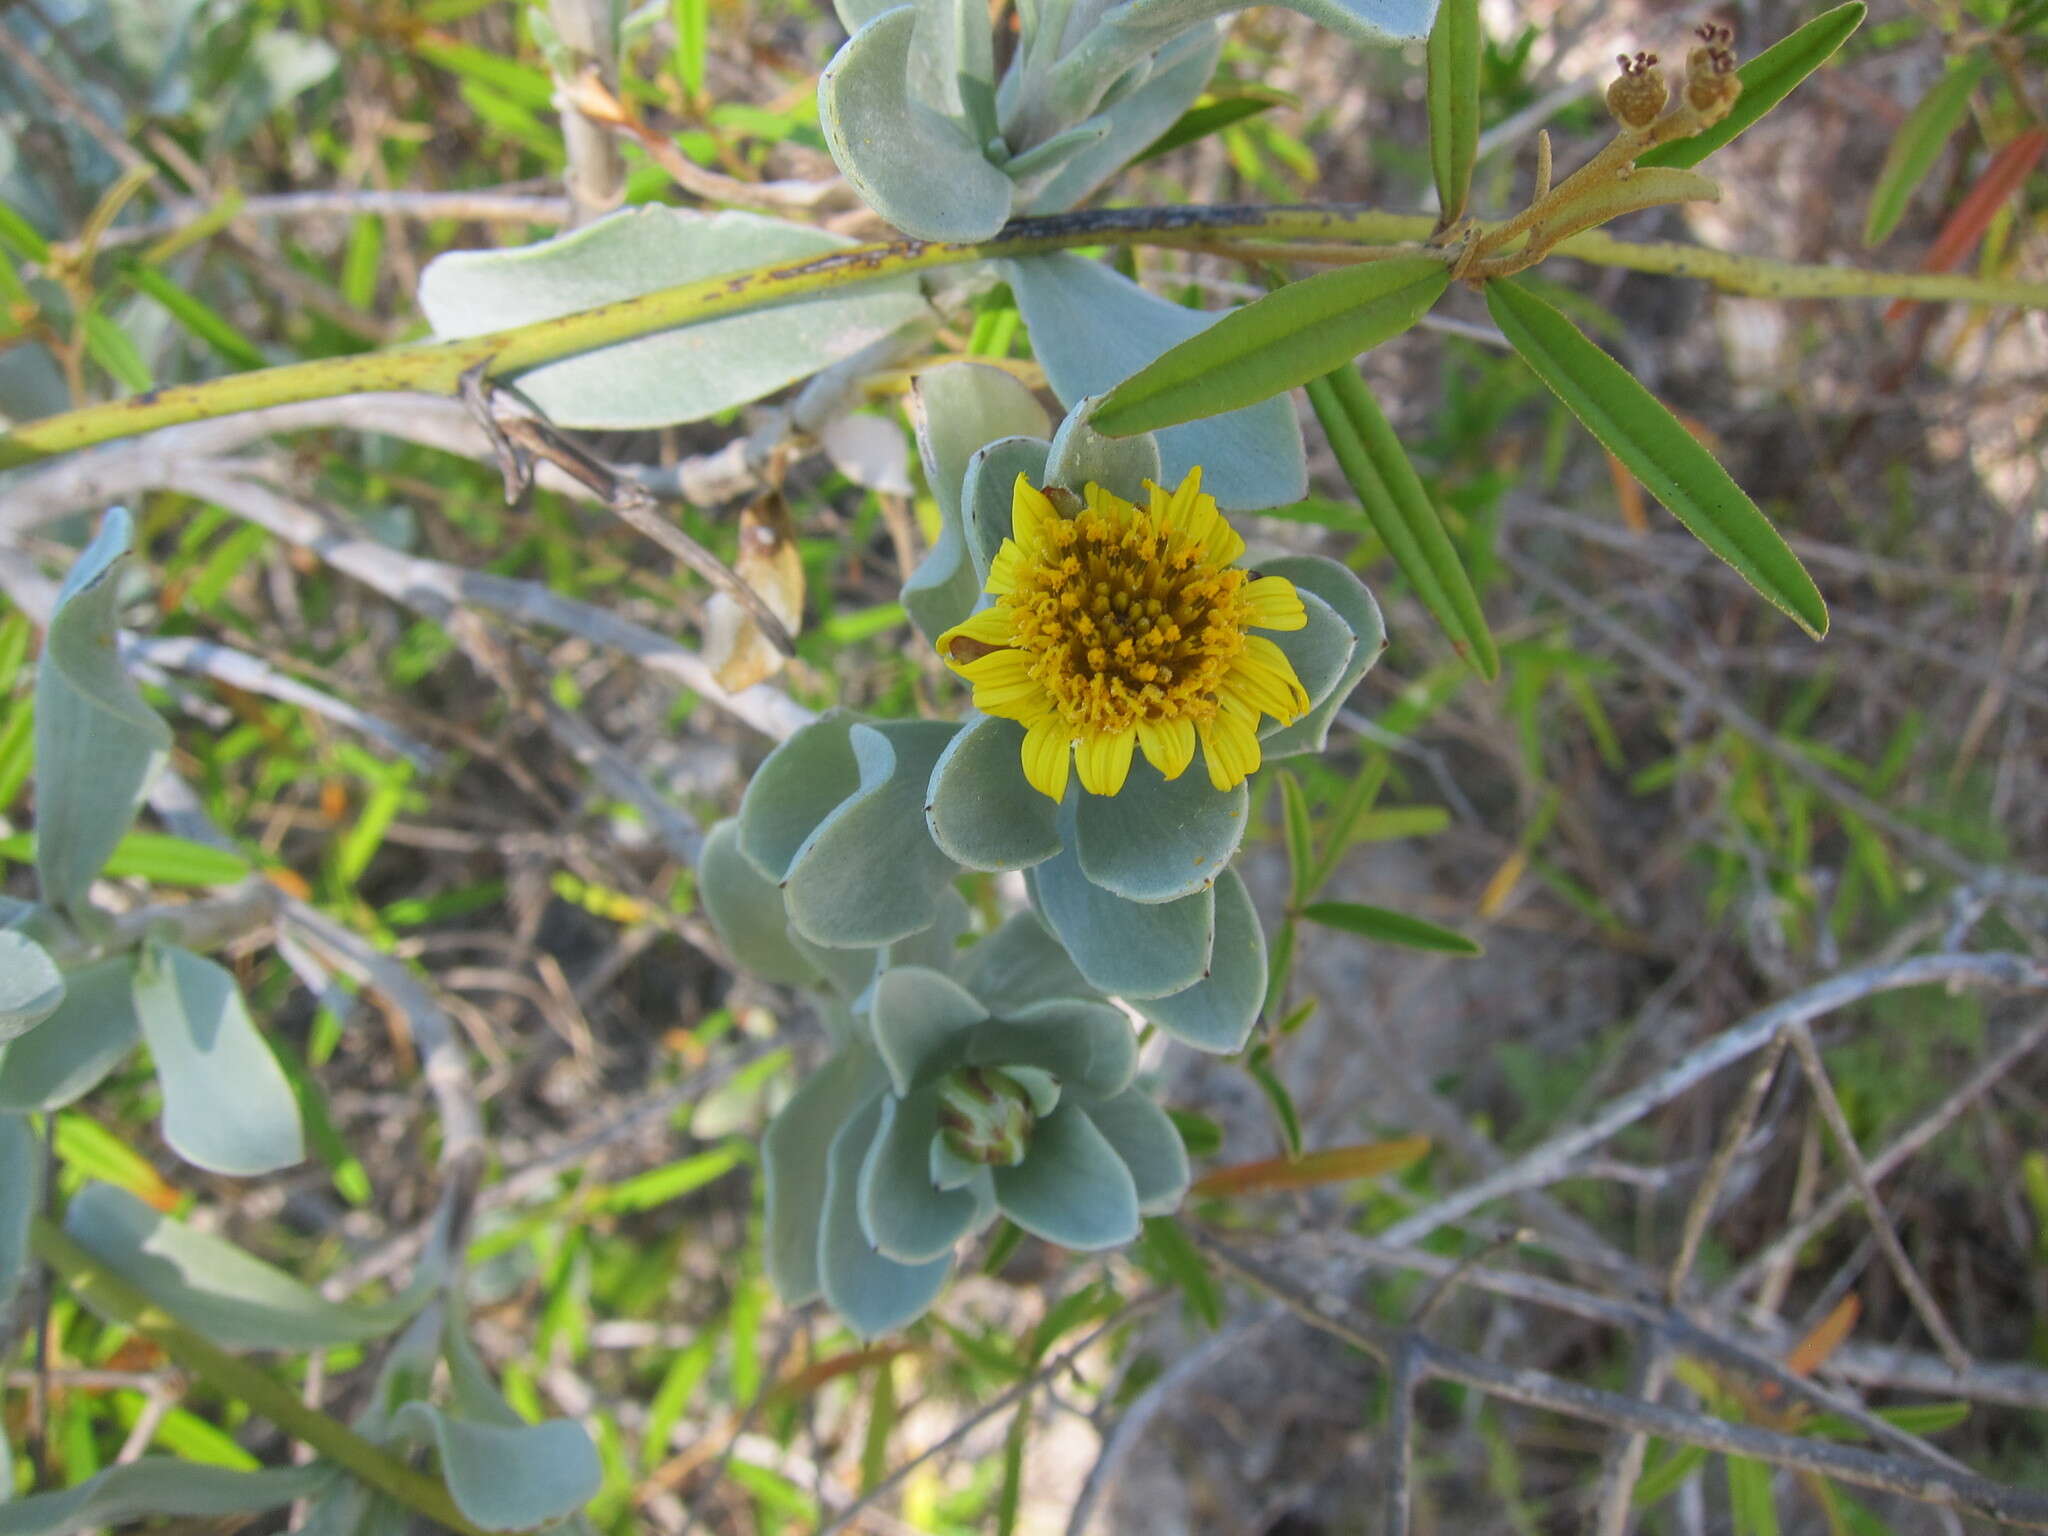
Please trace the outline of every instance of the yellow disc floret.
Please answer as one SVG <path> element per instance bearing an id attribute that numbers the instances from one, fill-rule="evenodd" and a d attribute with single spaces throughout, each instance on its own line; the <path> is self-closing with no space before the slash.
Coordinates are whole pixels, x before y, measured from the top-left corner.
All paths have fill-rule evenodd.
<path id="1" fill-rule="evenodd" d="M 1236 566 L 1245 545 L 1201 488 L 1198 467 L 1171 493 L 1148 482 L 1149 504 L 1143 509 L 1090 483 L 1083 498 L 1040 490 L 1020 474 L 1013 491 L 1013 530 L 993 561 L 986 589 L 994 603 L 939 637 L 938 648 L 950 667 L 973 684 L 976 708 L 1024 724 L 1023 769 L 1031 785 L 1056 800 L 1064 797 L 1071 759 L 1087 792 L 1112 796 L 1123 787 L 1136 749 L 1170 780 L 1188 768 L 1199 739 L 1213 786 L 1233 788 L 1260 765 L 1257 723 L 1261 714 L 1289 723 L 1310 706 L 1286 653 L 1252 629 L 1296 630 L 1307 622 L 1300 596 L 1285 577 L 1259 575 Z"/>

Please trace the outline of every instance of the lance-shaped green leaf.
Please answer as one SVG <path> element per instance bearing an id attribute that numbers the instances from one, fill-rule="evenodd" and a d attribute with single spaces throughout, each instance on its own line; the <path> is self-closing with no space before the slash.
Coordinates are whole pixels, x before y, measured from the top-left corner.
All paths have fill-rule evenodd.
<path id="1" fill-rule="evenodd" d="M 1727 116 L 1704 132 L 1657 147 L 1637 158 L 1638 167 L 1690 167 L 1732 140 L 1783 100 L 1796 86 L 1831 57 L 1863 21 L 1867 8 L 1863 0 L 1849 0 L 1819 15 L 1742 66 L 1737 72 L 1743 89 Z"/>
<path id="2" fill-rule="evenodd" d="M 346 1304 L 330 1301 L 298 1280 L 224 1240 L 196 1230 L 152 1209 L 126 1190 L 94 1182 L 74 1196 L 65 1213 L 65 1229 L 105 1267 L 139 1289 L 166 1312 L 219 1343 L 234 1348 L 300 1351 L 363 1343 L 389 1335 L 418 1313 L 432 1295 L 436 1277 L 429 1274 L 402 1295 L 383 1302 Z"/>
<path id="3" fill-rule="evenodd" d="M 1654 207 L 1692 201 L 1719 202 L 1722 189 L 1711 179 L 1687 170 L 1666 168 L 1639 168 L 1623 179 L 1601 182 L 1561 206 L 1530 233 L 1531 241 L 1546 247 L 1577 232 L 1598 226 L 1629 213 Z"/>
<path id="4" fill-rule="evenodd" d="M 1497 280 L 1486 285 L 1489 312 L 1518 353 L 1591 432 L 1680 522 L 1764 596 L 1816 639 L 1828 628 L 1827 608 L 1812 579 L 1776 529 L 1706 449 L 1620 364 L 1579 332 L 1560 312 L 1510 280 Z"/>
<path id="5" fill-rule="evenodd" d="M 34 720 L 36 776 L 37 870 L 43 899 L 53 906 L 75 910 L 132 821 L 148 779 L 169 748 L 170 731 L 146 704 L 117 659 L 114 619 L 133 534 L 129 514 L 119 507 L 108 513 L 96 538 L 75 563 L 63 584 L 38 668 Z"/>
<path id="6" fill-rule="evenodd" d="M 1341 469 L 1375 529 L 1423 603 L 1459 653 L 1481 677 L 1491 680 L 1498 675 L 1498 653 L 1470 580 L 1435 507 L 1386 418 L 1355 369 L 1346 366 L 1309 385 L 1309 398 Z"/>
<path id="7" fill-rule="evenodd" d="M 860 350 L 929 312 L 914 279 L 905 278 L 625 341 L 531 369 L 519 377 L 519 389 L 561 426 L 592 428 L 646 428 L 693 420 L 759 398 Z M 438 338 L 457 339 L 536 322 L 759 265 L 830 255 L 854 242 L 819 229 L 740 211 L 702 212 L 650 205 L 622 211 L 570 233 L 517 249 L 445 252 L 422 273 L 418 300 Z"/>
<path id="8" fill-rule="evenodd" d="M 1449 286 L 1448 266 L 1434 257 L 1405 257 L 1338 268 L 1286 286 L 1229 313 L 1115 387 L 1097 409 L 1092 422 L 1098 431 L 1115 437 L 1149 431 L 1246 407 L 1314 379 L 1412 327 Z"/>
<path id="9" fill-rule="evenodd" d="M 1427 97 L 1431 161 L 1443 226 L 1453 224 L 1464 214 L 1480 128 L 1479 66 L 1483 37 L 1476 0 L 1440 0 L 1427 46 Z"/>
<path id="10" fill-rule="evenodd" d="M 41 1144 L 24 1115 L 0 1115 L 0 1308 L 4 1308 L 19 1283 L 27 1257 L 29 1227 L 40 1206 L 44 1184 Z"/>
<path id="11" fill-rule="evenodd" d="M 1864 233 L 1866 246 L 1881 243 L 1899 223 L 1912 197 L 1969 111 L 1970 95 L 1991 64 L 1987 54 L 1979 53 L 1951 64 L 1945 75 L 1907 116 L 1892 141 L 1871 196 Z"/>
<path id="12" fill-rule="evenodd" d="M 213 962 L 176 946 L 147 949 L 135 978 L 134 1009 L 156 1067 L 164 1099 L 163 1133 L 167 1142 L 187 1160 L 210 1171 L 249 1177 L 298 1163 L 305 1156 L 299 1106 L 287 1077 L 253 1024 L 233 975 Z"/>
<path id="13" fill-rule="evenodd" d="M 529 1530 L 570 1516 L 591 1500 L 602 1485 L 604 1471 L 590 1437 L 580 1424 L 558 1418 L 535 1424 L 504 1425 L 461 1418 L 423 1401 L 406 1402 L 393 1418 L 393 1433 L 402 1440 L 435 1446 L 443 1478 L 459 1511 L 473 1523 L 487 1530 Z"/>
<path id="14" fill-rule="evenodd" d="M 1410 915 L 1366 904 L 1334 901 L 1312 903 L 1302 909 L 1301 916 L 1313 922 L 1378 941 L 1435 952 L 1469 957 L 1483 954 L 1481 946 L 1459 932 Z"/>
<path id="15" fill-rule="evenodd" d="M 835 163 L 867 205 L 906 234 L 928 240 L 982 240 L 997 232 L 1009 217 L 1014 189 L 1009 177 L 987 160 L 959 123 L 922 104 L 912 89 L 911 68 L 918 13 L 907 4 L 875 16 L 843 46 L 820 76 L 818 87 L 819 123 Z"/>
<path id="16" fill-rule="evenodd" d="M 49 1017 L 60 1006 L 65 994 L 65 981 L 57 966 L 40 944 L 19 931 L 0 930 L 0 1045 L 22 1036 Z"/>
<path id="17" fill-rule="evenodd" d="M 1004 264 L 1035 351 L 1056 394 L 1066 406 L 1111 390 L 1172 347 L 1212 325 L 1216 317 L 1187 309 L 1151 294 L 1102 263 L 1064 253 L 1014 259 Z M 1288 400 L 1268 399 L 1188 425 L 1167 428 L 1158 435 L 1165 484 L 1178 484 L 1192 467 L 1204 467 L 1203 487 L 1224 511 L 1259 509 L 1285 504 L 1307 493 L 1306 459 L 1299 427 Z M 1119 425 L 1118 433 L 1142 430 Z M 1097 414 L 1096 429 L 1107 430 Z"/>
<path id="18" fill-rule="evenodd" d="M 134 1047 L 140 1034 L 133 1001 L 135 958 L 124 954 L 77 970 L 68 976 L 64 1001 L 42 1026 L 0 1050 L 0 1112 L 51 1111 L 70 1104 L 97 1085 Z"/>
<path id="19" fill-rule="evenodd" d="M 63 1536 L 144 1521 L 181 1519 L 210 1522 L 259 1513 L 319 1492 L 337 1477 L 334 1467 L 324 1464 L 247 1472 L 162 1457 L 148 1457 L 111 1467 L 75 1487 L 0 1503 L 0 1536 Z"/>
<path id="20" fill-rule="evenodd" d="M 1266 943 L 1249 892 L 1235 870 L 1226 870 L 1214 889 L 1215 929 L 1210 962 L 1204 975 L 1191 986 L 1171 995 L 1132 1002 L 1141 1015 L 1181 1042 L 1202 1051 L 1229 1055 L 1243 1048 L 1263 1006 L 1268 980 Z"/>

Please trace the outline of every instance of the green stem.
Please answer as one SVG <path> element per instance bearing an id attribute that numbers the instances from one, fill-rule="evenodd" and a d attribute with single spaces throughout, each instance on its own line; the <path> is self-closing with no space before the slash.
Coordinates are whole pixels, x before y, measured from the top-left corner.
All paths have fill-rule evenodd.
<path id="1" fill-rule="evenodd" d="M 31 1226 L 31 1249 L 83 1303 L 154 1341 L 179 1366 L 217 1391 L 244 1404 L 365 1483 L 459 1536 L 486 1536 L 482 1529 L 463 1517 L 443 1483 L 403 1463 L 335 1419 L 306 1404 L 275 1377 L 186 1328 L 138 1289 L 116 1274 L 47 1217 L 37 1215 Z"/>
<path id="2" fill-rule="evenodd" d="M 772 264 L 656 291 L 620 302 L 474 338 L 294 364 L 162 389 L 25 423 L 0 437 L 0 469 L 170 426 L 280 404 L 369 392 L 415 390 L 453 394 L 464 371 L 483 364 L 494 377 L 653 333 L 805 299 L 867 283 L 972 262 L 1098 245 L 1208 245 L 1238 237 L 1307 241 L 1343 239 L 1379 246 L 1429 240 L 1434 220 L 1344 206 L 1255 207 L 1222 205 L 1097 211 L 1019 220 L 987 241 L 960 243 L 909 241 L 866 244 L 799 262 Z M 1564 241 L 1554 253 L 1639 271 L 1705 278 L 1733 291 L 1774 297 L 1890 298 L 2014 305 L 2048 310 L 2048 283 L 1986 279 L 1967 274 L 1900 274 L 1771 261 L 1672 243 L 1631 243 L 1592 231 Z"/>

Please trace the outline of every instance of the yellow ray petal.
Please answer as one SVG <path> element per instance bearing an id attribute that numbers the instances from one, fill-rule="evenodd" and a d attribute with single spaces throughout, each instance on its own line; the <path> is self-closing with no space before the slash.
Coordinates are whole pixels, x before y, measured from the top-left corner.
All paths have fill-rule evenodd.
<path id="1" fill-rule="evenodd" d="M 1102 517 L 1114 526 L 1121 527 L 1129 522 L 1135 511 L 1133 504 L 1091 481 L 1086 485 L 1084 493 L 1086 509 Z"/>
<path id="2" fill-rule="evenodd" d="M 1209 721 L 1197 725 L 1210 781 L 1217 790 L 1228 790 L 1240 783 L 1259 767 L 1261 759 L 1260 745 L 1254 728 L 1236 713 L 1227 709 L 1221 711 Z"/>
<path id="3" fill-rule="evenodd" d="M 1077 743 L 1075 756 L 1083 789 L 1099 795 L 1114 795 L 1122 789 L 1127 778 L 1136 741 L 1136 731 L 1127 730 L 1085 738 Z"/>
<path id="4" fill-rule="evenodd" d="M 985 589 L 988 594 L 1000 596 L 1014 592 L 1024 568 L 1031 563 L 1031 558 L 1014 539 L 1005 539 L 991 565 Z"/>
<path id="5" fill-rule="evenodd" d="M 1031 555 L 1040 555 L 1046 550 L 1042 532 L 1048 524 L 1058 520 L 1058 512 L 1042 490 L 1032 485 L 1027 475 L 1020 471 L 1013 485 L 1012 517 L 1014 538 Z"/>
<path id="6" fill-rule="evenodd" d="M 1246 545 L 1243 539 L 1221 515 L 1215 515 L 1202 538 L 1206 561 L 1213 566 L 1219 568 L 1231 566 L 1244 555 Z M 1214 503 L 1210 500 L 1209 505 L 1213 509 Z"/>
<path id="7" fill-rule="evenodd" d="M 1019 651 L 1006 649 L 995 652 L 954 669 L 973 684 L 974 706 L 986 713 L 1012 719 L 1035 718 L 1044 712 L 1048 700 L 1042 684 L 1031 675 L 1029 658 Z"/>
<path id="8" fill-rule="evenodd" d="M 1273 642 L 1260 635 L 1245 636 L 1245 647 L 1233 663 L 1225 679 L 1226 689 L 1233 686 L 1265 712 L 1285 721 L 1308 710 L 1311 702 L 1287 655 Z"/>
<path id="9" fill-rule="evenodd" d="M 1194 724 L 1185 718 L 1166 721 L 1141 720 L 1137 726 L 1138 742 L 1146 757 L 1166 780 L 1176 779 L 1192 762 L 1197 740 Z"/>
<path id="10" fill-rule="evenodd" d="M 1292 582 L 1282 576 L 1263 576 L 1249 583 L 1241 590 L 1240 599 L 1248 623 L 1257 627 L 1280 631 L 1291 631 L 1303 628 L 1307 622 L 1305 606 Z"/>
<path id="11" fill-rule="evenodd" d="M 1025 776 L 1034 789 L 1056 801 L 1064 800 L 1072 757 L 1070 729 L 1058 716 L 1046 716 L 1029 726 L 1021 748 L 1022 765 Z"/>
<path id="12" fill-rule="evenodd" d="M 1012 615 L 1004 606 L 999 604 L 983 610 L 944 632 L 938 639 L 936 647 L 943 658 L 956 669 L 970 663 L 982 654 L 981 647 L 1008 647 L 1013 641 Z M 956 659 L 954 643 L 957 639 L 971 642 L 964 653 Z"/>

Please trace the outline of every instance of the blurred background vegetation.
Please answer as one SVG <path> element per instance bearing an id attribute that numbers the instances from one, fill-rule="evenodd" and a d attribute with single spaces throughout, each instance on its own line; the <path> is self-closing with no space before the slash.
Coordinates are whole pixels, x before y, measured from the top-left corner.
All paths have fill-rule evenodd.
<path id="1" fill-rule="evenodd" d="M 152 492 L 134 508 L 159 587 L 144 633 L 222 645 L 361 711 L 324 714 L 165 654 L 150 691 L 176 728 L 178 763 L 242 863 L 137 841 L 122 876 L 159 891 L 257 869 L 429 978 L 474 1051 L 494 1161 L 473 1250 L 479 1343 L 521 1412 L 579 1417 L 607 1467 L 591 1520 L 603 1531 L 810 1531 L 892 1477 L 854 1529 L 1060 1531 L 1080 1500 L 1105 1530 L 1304 1533 L 1376 1530 L 1388 1393 L 1377 1370 L 1210 1272 L 1189 1228 L 1289 1240 L 1303 1286 L 1446 1189 L 1537 1143 L 1755 1009 L 1851 964 L 1964 944 L 2048 954 L 2040 911 L 2004 899 L 1997 876 L 2048 858 L 2048 625 L 2043 616 L 2048 340 L 2038 313 L 1721 297 L 1696 283 L 1556 263 L 1541 286 L 1687 419 L 1794 542 L 1834 609 L 1827 643 L 1812 645 L 1674 527 L 1500 345 L 1471 294 L 1369 360 L 1368 373 L 1443 505 L 1502 645 L 1499 683 L 1476 681 L 1404 588 L 1324 454 L 1314 496 L 1259 523 L 1265 542 L 1345 558 L 1376 585 L 1393 640 L 1322 757 L 1291 769 L 1335 895 L 1408 910 L 1483 938 L 1480 960 L 1405 951 L 1307 927 L 1260 1044 L 1241 1065 L 1167 1058 L 1171 1097 L 1202 1170 L 1425 1134 L 1430 1153 L 1368 1179 L 1361 1161 L 1206 1197 L 1108 1264 L 1000 1240 L 928 1321 L 873 1348 L 775 1303 L 759 1268 L 755 1133 L 820 1046 L 812 1024 L 716 963 L 683 860 L 648 824 L 644 788 L 708 821 L 729 809 L 766 742 L 659 669 L 559 627 L 478 643 L 467 610 L 403 604 L 205 495 Z M 0 0 L 0 411 L 17 420 L 236 369 L 362 352 L 424 335 L 412 295 L 435 253 L 534 241 L 566 221 L 564 132 L 529 6 L 506 0 Z M 1905 1296 L 1856 1222 L 1765 1251 L 1833 1179 L 1809 1098 L 1770 1096 L 1700 1261 L 1729 1318 L 1888 1408 L 1987 1475 L 2048 1488 L 2048 1063 L 2018 1060 L 1885 1184 L 1894 1219 L 1980 1370 L 1943 1379 Z M 1918 265 L 2003 149 L 2042 127 L 2043 6 L 1881 1 L 1835 63 L 1713 163 L 1725 200 L 1640 217 L 1622 231 L 1807 262 Z M 305 1107 L 316 1156 L 293 1175 L 246 1186 L 187 1169 L 157 1140 L 153 1076 L 138 1062 L 54 1124 L 60 1186 L 108 1179 L 337 1288 L 402 1273 L 433 1202 L 434 1129 L 403 1015 L 373 994 L 315 996 L 265 947 L 238 974 Z M 1239 17 L 1205 103 L 1113 188 L 1118 203 L 1347 200 L 1412 210 L 1428 197 L 1420 51 L 1364 53 L 1280 11 Z M 349 536 L 600 607 L 691 643 L 707 593 L 604 512 L 547 489 L 512 509 L 489 462 L 390 436 L 341 408 L 268 449 L 264 470 Z M 617 93 L 667 156 L 621 134 L 626 201 L 777 203 L 747 187 L 828 181 L 814 78 L 842 34 L 827 10 L 778 0 L 658 0 L 633 12 Z M 958 706 L 895 599 L 933 513 L 900 430 L 850 465 L 810 450 L 754 456 L 674 515 L 730 558 L 740 503 L 772 473 L 789 499 L 810 602 L 786 692 L 889 716 Z M 236 1467 L 278 1458 L 276 1436 L 60 1294 L 7 1336 L 5 1422 L 17 1488 L 66 1484 L 146 1447 Z M 1516 207 L 1541 125 L 1566 166 L 1606 136 L 1598 92 L 1615 52 L 1679 48 L 1702 6 L 1540 0 L 1488 7 L 1478 209 Z M 1439 1388 L 1421 1404 L 1420 1530 L 1584 1530 L 1604 1438 L 1559 1419 Z M 1820 1038 L 1852 1128 L 1875 1149 L 1937 1104 L 2040 1006 L 1915 989 L 1832 1016 Z M 1565 1229 L 1654 1268 L 1742 1083 L 1716 1078 L 1635 1127 L 1551 1193 L 1567 1227 L 1522 1254 L 1534 1273 L 1584 1274 Z M 1962 1530 L 1918 1506 L 1654 1447 L 1637 1501 L 1654 1531 Z M 1469 1348 L 1622 1388 L 1627 1337 L 1466 1291 L 1434 1325 Z M 34 623 L 10 606 L 0 624 L 0 852 L 25 878 Z M 2023 168 L 1963 261 L 2039 277 L 2048 251 L 2042 178 Z M 760 416 L 596 440 L 610 460 L 709 476 Z M 1207 308 L 1252 295 L 1258 275 L 1214 258 L 1153 251 L 1115 256 L 1157 290 Z M 935 344 L 1033 374 L 1027 339 L 1000 289 Z M 1696 1364 L 1677 1389 L 1720 1415 L 1825 1435 L 1831 1427 Z M 1283 809 L 1269 774 L 1245 871 L 1271 919 L 1289 900 Z M 1717 9 L 1753 52 L 1819 8 L 1751 1 Z M 298 1367 L 307 1391 L 344 1405 L 366 1376 L 343 1350 Z M 1388 1268 L 1358 1290 L 1364 1306 L 1406 1317 L 1425 1287 Z M 36 531 L 24 547 L 54 568 L 88 528 L 83 516 Z M 1917 111 L 1954 60 L 1978 72 L 1955 111 Z M 1867 250 L 1869 203 L 1881 183 L 1902 197 L 1896 228 Z M 847 199 L 804 212 L 850 234 L 886 233 Z M 1910 124 L 1931 144 L 1916 179 L 1886 160 Z M 897 423 L 912 362 L 875 385 L 874 407 Z M 1486 1225 L 1423 1247 L 1483 1248 Z"/>

